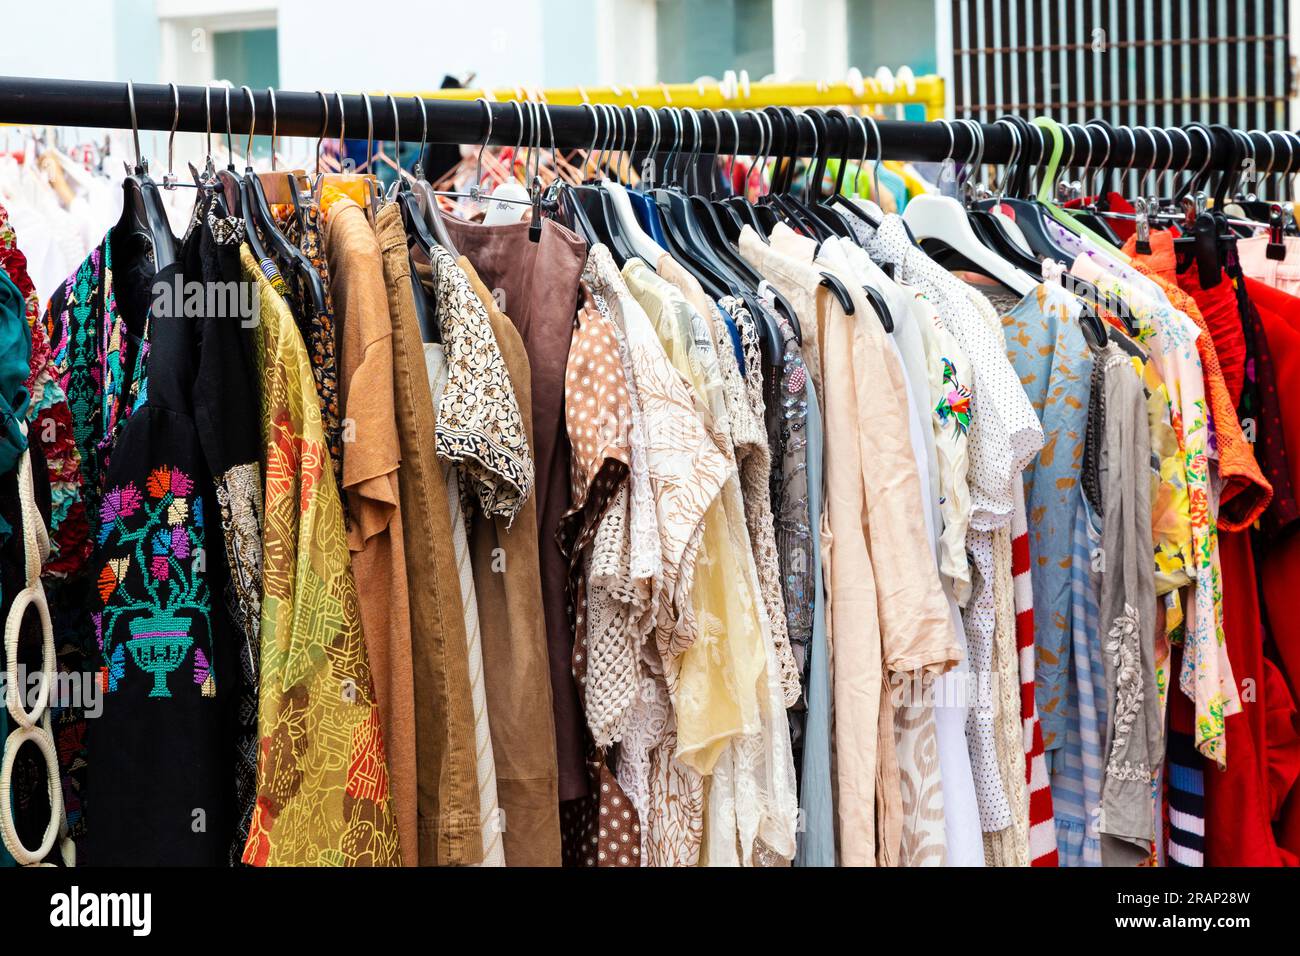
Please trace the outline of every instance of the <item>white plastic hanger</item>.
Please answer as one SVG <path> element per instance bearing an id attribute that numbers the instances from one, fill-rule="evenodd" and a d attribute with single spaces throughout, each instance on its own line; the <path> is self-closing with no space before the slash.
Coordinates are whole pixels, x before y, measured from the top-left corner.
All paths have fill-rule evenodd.
<path id="1" fill-rule="evenodd" d="M 1017 294 L 1025 295 L 1038 285 L 1038 279 L 1014 266 L 983 244 L 972 228 L 965 207 L 952 197 L 929 194 L 918 196 L 908 203 L 902 216 L 918 243 L 928 238 L 938 240 Z M 971 169 L 978 168 L 978 159 Z"/>
<path id="2" fill-rule="evenodd" d="M 964 207 L 951 197 L 932 195 L 920 195 L 909 202 L 902 216 L 918 242 L 928 238 L 937 239 L 1019 295 L 1026 295 L 1038 284 L 1038 280 L 1015 267 L 983 245 L 971 227 Z"/>

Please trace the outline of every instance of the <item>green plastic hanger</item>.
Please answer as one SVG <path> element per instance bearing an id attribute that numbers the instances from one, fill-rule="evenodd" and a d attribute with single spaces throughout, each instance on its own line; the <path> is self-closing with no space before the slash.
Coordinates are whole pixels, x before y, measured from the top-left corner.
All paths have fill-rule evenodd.
<path id="1" fill-rule="evenodd" d="M 1047 117 L 1040 116 L 1032 120 L 1032 124 L 1045 130 L 1051 136 L 1053 145 L 1049 160 L 1043 174 L 1037 198 L 1057 221 L 1074 233 L 1095 243 L 1102 249 L 1109 252 L 1119 250 L 1104 237 L 1082 224 L 1054 201 L 1053 196 L 1060 158 L 1063 152 L 1063 137 L 1059 123 Z"/>

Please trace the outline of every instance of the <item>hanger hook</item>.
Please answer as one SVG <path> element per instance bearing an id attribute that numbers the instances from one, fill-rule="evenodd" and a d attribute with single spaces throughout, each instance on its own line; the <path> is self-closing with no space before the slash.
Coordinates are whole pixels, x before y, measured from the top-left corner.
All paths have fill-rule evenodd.
<path id="1" fill-rule="evenodd" d="M 768 132 L 767 149 L 764 159 L 764 171 L 768 178 L 768 191 L 774 193 L 781 181 L 780 176 L 782 151 L 786 136 L 786 129 L 783 123 L 778 131 L 777 118 L 773 115 L 774 107 L 766 107 L 758 111 Z M 782 139 L 778 148 L 778 134 Z M 768 161 L 772 166 L 768 172 Z"/>
<path id="2" fill-rule="evenodd" d="M 538 105 L 543 118 L 545 119 L 547 131 L 550 142 L 551 164 L 552 168 L 556 170 L 558 176 L 558 166 L 556 160 L 556 147 L 552 122 L 549 112 L 549 105 L 543 97 Z M 540 128 L 539 130 L 539 145 L 540 143 Z"/>
<path id="3" fill-rule="evenodd" d="M 1085 124 L 1085 130 L 1089 130 L 1095 126 L 1103 132 L 1106 149 L 1101 161 L 1098 165 L 1095 175 L 1104 175 L 1112 149 L 1112 141 L 1109 129 L 1098 120 L 1094 119 Z M 1094 182 L 1086 182 L 1084 186 L 1085 195 L 1096 195 L 1096 187 Z M 1089 139 L 1091 143 L 1091 133 Z"/>
<path id="4" fill-rule="evenodd" d="M 774 123 L 770 115 L 762 110 L 757 110 L 755 114 L 764 132 L 762 161 L 759 170 L 759 182 L 760 190 L 766 188 L 770 193 L 770 186 L 763 180 L 767 173 L 767 163 L 773 159 L 773 152 L 775 148 L 776 134 Z"/>
<path id="5" fill-rule="evenodd" d="M 1084 125 L 1076 123 L 1072 123 L 1068 125 L 1073 139 L 1073 132 L 1076 127 L 1083 136 L 1087 146 L 1087 156 L 1081 168 L 1079 179 L 1075 182 L 1081 189 L 1081 184 L 1087 181 L 1092 162 L 1094 149 L 1091 137 L 1087 129 Z"/>
<path id="6" fill-rule="evenodd" d="M 820 144 L 816 126 L 811 117 L 805 112 L 800 112 L 796 114 L 796 122 L 800 119 L 806 119 L 812 131 L 813 141 L 813 157 L 819 156 Z M 803 177 L 804 201 L 808 203 L 810 194 L 809 189 L 809 180 L 814 164 L 810 161 L 806 166 Z"/>
<path id="7" fill-rule="evenodd" d="M 401 156 L 402 140 L 400 132 L 400 118 L 395 98 L 388 91 L 384 91 L 384 96 L 390 106 L 394 122 L 394 160 L 398 168 L 398 181 L 401 181 L 402 160 Z"/>
<path id="8" fill-rule="evenodd" d="M 699 121 L 697 109 L 687 107 L 687 113 L 691 121 L 694 139 L 692 149 L 687 160 L 689 164 L 688 172 L 694 185 L 693 192 L 700 193 L 698 176 L 699 160 L 702 154 L 702 127 Z"/>
<path id="9" fill-rule="evenodd" d="M 1135 131 L 1140 130 L 1146 134 L 1150 140 L 1153 154 L 1151 162 L 1147 168 L 1140 177 L 1137 190 L 1137 195 L 1141 196 L 1145 195 L 1145 189 L 1147 181 L 1153 174 L 1158 160 L 1158 145 L 1153 132 L 1148 126 L 1136 126 Z"/>
<path id="10" fill-rule="evenodd" d="M 648 110 L 651 118 L 651 144 L 653 148 L 655 142 L 654 131 L 654 125 L 657 119 L 653 109 L 648 106 L 642 105 L 633 108 L 634 120 L 634 124 L 639 130 L 639 115 L 642 108 Z M 652 160 L 653 156 L 653 152 L 647 152 L 647 160 Z M 643 174 L 645 167 L 645 160 L 643 160 L 641 179 L 645 179 Z M 630 158 L 630 162 L 634 162 L 634 155 Z M 633 151 L 635 154 L 635 146 Z"/>
<path id="11" fill-rule="evenodd" d="M 592 157 L 592 177 L 594 181 L 600 179 L 602 174 L 602 162 L 607 134 L 607 117 L 602 104 L 592 106 L 594 123 L 592 147 L 588 155 Z"/>
<path id="12" fill-rule="evenodd" d="M 977 155 L 982 158 L 983 149 L 977 133 L 978 122 L 967 118 L 961 118 L 954 121 L 961 124 L 967 131 L 970 137 L 970 146 L 963 160 L 963 169 L 957 180 L 957 191 L 959 195 L 964 194 L 966 185 L 971 179 L 978 167 L 978 163 L 974 161 Z"/>
<path id="13" fill-rule="evenodd" d="M 1251 143 L 1253 155 L 1254 138 L 1257 133 L 1262 136 L 1268 144 L 1269 150 L 1269 159 L 1267 168 L 1261 176 L 1256 169 L 1257 174 L 1261 179 L 1271 175 L 1276 161 L 1276 150 L 1275 146 L 1267 132 L 1257 129 L 1247 130 L 1246 137 Z"/>
<path id="14" fill-rule="evenodd" d="M 212 135 L 211 112 L 211 83 L 205 84 L 205 119 L 206 139 L 207 159 L 210 164 L 212 157 L 212 148 L 211 143 Z"/>
<path id="15" fill-rule="evenodd" d="M 250 109 L 250 125 L 246 141 L 245 160 L 246 166 L 246 170 L 252 170 L 252 161 L 251 152 L 256 124 L 256 112 L 254 98 L 251 90 L 248 85 L 241 86 L 241 91 L 245 93 L 247 97 Z"/>
<path id="16" fill-rule="evenodd" d="M 1292 202 L 1295 191 L 1295 174 L 1300 171 L 1295 171 L 1291 170 L 1291 162 L 1289 159 L 1287 173 L 1292 176 L 1289 192 L 1284 197 L 1285 201 Z M 1284 134 L 1289 146 L 1294 142 L 1296 147 L 1300 147 L 1300 136 L 1289 130 L 1285 130 Z M 1294 152 L 1291 157 L 1294 158 Z"/>
<path id="17" fill-rule="evenodd" d="M 278 118 L 275 91 L 273 87 L 267 87 L 272 120 L 271 133 L 271 167 L 272 171 L 276 171 L 276 150 Z"/>
<path id="18" fill-rule="evenodd" d="M 1041 178 L 1049 160 L 1050 152 L 1048 145 L 1046 131 L 1042 126 L 1035 124 L 1026 124 L 1032 132 L 1036 135 L 1038 143 L 1038 151 L 1032 169 L 1033 182 L 1026 181 L 1030 188 L 1031 194 L 1041 187 Z"/>
<path id="19" fill-rule="evenodd" d="M 1240 143 L 1246 156 L 1238 160 L 1239 164 L 1238 169 L 1234 173 L 1232 182 L 1233 188 L 1240 191 L 1241 175 L 1241 169 L 1248 169 L 1255 174 L 1250 181 L 1252 187 L 1258 178 L 1258 167 L 1255 161 L 1256 150 L 1253 138 L 1243 131 L 1234 129 L 1231 133 L 1235 140 Z M 1244 165 L 1247 160 L 1249 165 Z"/>
<path id="20" fill-rule="evenodd" d="M 342 94 L 336 91 L 335 94 L 339 115 L 340 128 L 338 140 L 340 155 L 345 151 L 345 106 Z"/>
<path id="21" fill-rule="evenodd" d="M 1168 133 L 1177 133 L 1183 137 L 1187 148 L 1184 154 L 1183 161 L 1178 169 L 1171 174 L 1171 181 L 1176 181 L 1176 176 L 1182 174 L 1186 169 L 1190 163 L 1192 146 L 1190 137 L 1185 130 L 1180 127 L 1172 127 L 1167 130 Z"/>
<path id="22" fill-rule="evenodd" d="M 494 122 L 490 103 L 486 97 L 479 97 L 477 101 L 483 104 L 486 116 L 486 128 L 483 139 L 477 154 L 476 165 L 476 174 L 474 184 L 470 191 L 476 200 L 482 187 L 482 158 L 492 134 Z"/>
<path id="23" fill-rule="evenodd" d="M 610 179 L 612 169 L 615 159 L 615 150 L 620 134 L 620 128 L 618 124 L 617 110 L 611 104 L 601 104 L 607 118 L 607 135 L 603 159 L 604 171 L 604 176 L 606 180 Z"/>
<path id="24" fill-rule="evenodd" d="M 1007 163 L 1004 167 L 1002 176 L 995 186 L 994 191 L 995 196 L 999 201 L 1004 197 L 1006 186 L 1016 165 L 1021 149 L 1020 131 L 1016 122 L 1006 116 L 997 120 L 995 125 L 1005 125 L 1012 138 L 1012 151 Z M 972 131 L 972 146 L 974 143 L 974 135 Z"/>
<path id="25" fill-rule="evenodd" d="M 532 173 L 530 177 L 530 184 L 534 183 L 539 179 L 540 165 L 541 140 L 540 109 L 535 100 L 529 100 L 528 105 L 530 113 L 530 127 L 532 134 L 530 145 L 530 157 L 532 164 Z"/>
<path id="26" fill-rule="evenodd" d="M 582 102 L 579 106 L 590 113 L 593 133 L 591 142 L 586 152 L 586 161 L 589 161 L 595 152 L 596 144 L 599 134 L 599 122 L 595 106 L 589 102 Z"/>
<path id="27" fill-rule="evenodd" d="M 173 118 L 168 141 L 168 168 L 163 180 L 164 188 L 174 189 L 176 184 L 174 173 L 174 139 L 179 121 L 179 98 L 178 89 L 175 83 L 168 83 L 172 95 L 173 109 Z"/>
<path id="28" fill-rule="evenodd" d="M 657 110 L 651 107 L 645 107 L 649 112 L 652 125 L 652 141 L 648 156 L 650 164 L 651 181 L 655 178 L 658 151 L 661 140 L 661 119 Z"/>
<path id="29" fill-rule="evenodd" d="M 362 94 L 367 118 L 367 136 L 366 169 L 368 173 L 373 173 L 373 145 L 374 141 L 373 132 L 373 115 L 370 97 L 369 93 Z"/>
<path id="30" fill-rule="evenodd" d="M 673 159 L 679 144 L 680 134 L 680 127 L 673 107 L 669 106 L 661 108 L 667 119 L 673 120 L 673 131 L 671 139 L 666 139 L 666 153 L 664 161 L 665 170 L 664 175 L 665 182 L 673 183 Z"/>
<path id="31" fill-rule="evenodd" d="M 601 179 L 602 162 L 607 134 L 607 117 L 602 104 L 592 106 L 594 124 L 592 149 L 589 153 L 592 165 L 592 181 Z"/>
<path id="32" fill-rule="evenodd" d="M 711 164 L 710 187 L 710 198 L 716 196 L 717 189 L 716 184 L 716 175 L 712 175 L 716 169 L 720 156 L 722 144 L 721 126 L 716 111 L 712 109 L 704 109 L 705 114 L 713 121 L 715 129 L 715 147 L 712 153 L 713 159 Z"/>
<path id="33" fill-rule="evenodd" d="M 685 121 L 682 109 L 677 107 L 669 107 L 668 111 L 674 122 L 674 131 L 673 142 L 670 148 L 670 159 L 671 181 L 680 186 L 682 182 L 682 167 L 681 158 L 686 141 L 685 130 Z"/>
<path id="34" fill-rule="evenodd" d="M 617 180 L 618 177 L 618 170 L 622 163 L 622 158 L 626 153 L 627 137 L 626 118 L 621 108 L 616 106 L 611 106 L 611 111 L 616 118 L 618 123 L 618 156 L 615 161 L 614 175 Z"/>
<path id="35" fill-rule="evenodd" d="M 1205 128 L 1199 125 L 1195 125 L 1191 128 L 1198 132 L 1204 139 L 1206 143 L 1206 155 L 1204 161 L 1199 168 L 1195 178 L 1198 180 L 1203 176 L 1210 166 L 1213 156 L 1213 141 L 1208 132 Z"/>
<path id="36" fill-rule="evenodd" d="M 1118 128 L 1129 136 L 1129 154 L 1128 159 L 1119 177 L 1119 182 L 1122 184 L 1125 178 L 1129 175 L 1133 168 L 1136 158 L 1136 137 L 1133 128 L 1127 125 L 1122 125 Z"/>
<path id="37" fill-rule="evenodd" d="M 324 136 L 328 129 L 329 117 L 329 100 L 325 93 L 321 90 L 317 90 L 323 110 L 322 126 L 318 135 L 316 151 L 316 175 L 320 176 L 321 153 L 323 140 Z"/>
<path id="38" fill-rule="evenodd" d="M 736 156 L 740 147 L 740 134 L 738 121 L 734 110 L 724 110 L 723 112 L 733 124 L 733 131 L 734 137 L 733 148 L 729 160 L 727 171 L 727 178 L 728 188 L 734 190 L 734 167 Z"/>
<path id="39" fill-rule="evenodd" d="M 612 109 L 608 104 L 601 104 L 600 109 L 602 116 L 602 124 L 603 134 L 602 138 L 600 171 L 602 179 L 609 180 L 609 169 L 612 157 L 616 134 Z"/>
<path id="40" fill-rule="evenodd" d="M 681 123 L 680 131 L 681 137 L 681 145 L 678 151 L 677 160 L 677 181 L 685 190 L 689 181 L 689 177 L 693 172 L 692 161 L 697 143 L 695 138 L 690 139 L 691 149 L 687 150 L 687 122 L 692 116 L 693 112 L 691 108 L 682 107 L 677 109 L 678 117 Z"/>
<path id="41" fill-rule="evenodd" d="M 675 167 L 676 171 L 676 180 L 683 189 L 688 188 L 688 177 L 693 170 L 692 161 L 694 140 L 690 140 L 690 148 L 688 148 L 687 129 L 687 122 L 690 117 L 691 112 L 690 108 L 683 107 L 675 109 L 680 125 L 680 140 Z"/>
<path id="42" fill-rule="evenodd" d="M 951 121 L 946 118 L 936 118 L 935 122 L 942 124 L 943 128 L 947 134 L 948 140 L 948 147 L 945 155 L 941 162 L 945 162 L 952 159 L 955 146 L 955 135 L 950 125 Z"/>
<path id="43" fill-rule="evenodd" d="M 883 158 L 883 141 L 877 121 L 869 113 L 860 116 L 864 123 L 869 126 L 876 143 L 876 154 L 873 165 L 872 181 L 879 184 L 879 168 Z"/>
<path id="44" fill-rule="evenodd" d="M 227 168 L 231 170 L 235 169 L 233 161 L 233 138 L 231 124 L 230 94 L 231 86 L 227 83 L 224 88 L 226 131 L 228 158 L 228 164 Z"/>
<path id="45" fill-rule="evenodd" d="M 976 147 L 975 159 L 972 168 L 973 173 L 978 174 L 983 168 L 983 161 L 986 145 L 983 129 L 983 125 L 979 121 L 971 120 L 971 128 L 974 138 L 974 143 Z"/>
<path id="46" fill-rule="evenodd" d="M 1287 171 L 1289 171 L 1294 159 L 1294 152 L 1290 138 L 1286 135 L 1286 131 L 1281 132 L 1282 140 L 1285 144 L 1287 148 L 1287 159 L 1282 171 L 1278 173 L 1277 189 L 1277 193 L 1280 194 L 1285 183 Z M 1269 134 L 1270 140 L 1273 135 L 1271 131 Z"/>
<path id="47" fill-rule="evenodd" d="M 128 102 L 131 121 L 135 153 L 135 165 L 137 174 L 145 172 L 147 168 L 143 163 L 141 156 L 138 125 L 136 111 L 134 93 L 134 85 L 132 80 L 127 80 L 127 87 Z"/>
<path id="48" fill-rule="evenodd" d="M 1160 171 L 1156 176 L 1153 185 L 1153 193 L 1158 191 L 1160 179 L 1165 176 L 1172 164 L 1173 158 L 1173 145 L 1172 138 L 1167 130 L 1161 127 L 1156 127 L 1152 128 L 1152 133 L 1158 133 L 1164 138 L 1167 150 L 1167 155 L 1163 166 Z"/>
<path id="49" fill-rule="evenodd" d="M 512 152 L 511 167 L 511 175 L 513 178 L 515 164 L 517 163 L 523 140 L 524 126 L 524 118 L 522 108 L 517 100 L 510 100 L 509 105 L 515 109 L 518 131 L 517 140 Z"/>
<path id="50" fill-rule="evenodd" d="M 751 156 L 751 163 L 749 172 L 746 177 L 744 195 L 748 196 L 748 188 L 749 178 L 755 171 L 764 168 L 759 164 L 764 161 L 764 156 L 766 148 L 766 131 L 763 123 L 759 118 L 758 110 L 752 109 L 744 109 L 743 114 L 752 118 L 758 133 L 758 151 Z"/>
<path id="51" fill-rule="evenodd" d="M 636 109 L 630 105 L 623 107 L 628 110 L 628 124 L 631 136 L 631 144 L 625 158 L 623 181 L 630 184 L 634 157 L 639 137 L 639 132 Z"/>
<path id="52" fill-rule="evenodd" d="M 423 161 L 427 148 L 427 131 L 428 127 L 427 116 L 427 108 L 423 96 L 416 95 L 414 98 L 420 109 L 422 121 L 421 142 L 420 150 L 417 155 L 413 169 L 414 176 L 418 180 L 425 180 L 425 173 L 423 165 Z"/>
<path id="53" fill-rule="evenodd" d="M 1073 160 L 1076 146 L 1072 131 L 1069 130 L 1069 124 L 1062 125 L 1058 123 L 1058 128 L 1063 133 L 1069 131 L 1069 153 L 1063 157 L 1060 164 L 1058 165 L 1058 169 L 1067 169 L 1073 165 Z"/>
<path id="54" fill-rule="evenodd" d="M 696 193 L 702 193 L 699 180 L 701 163 L 705 155 L 703 147 L 703 126 L 700 116 L 702 109 L 692 109 L 692 123 L 697 140 L 693 156 L 694 156 L 692 168 Z"/>
<path id="55" fill-rule="evenodd" d="M 519 104 L 523 114 L 527 116 L 527 133 L 524 139 L 523 149 L 527 149 L 523 173 L 525 185 L 531 190 L 531 166 L 535 153 L 533 146 L 536 117 L 532 108 L 531 100 L 522 100 Z"/>
<path id="56" fill-rule="evenodd" d="M 858 113 L 851 113 L 851 117 L 856 123 L 862 136 L 862 147 L 854 177 L 853 190 L 854 196 L 860 196 L 860 178 L 869 152 L 869 135 L 867 126 L 862 116 Z"/>

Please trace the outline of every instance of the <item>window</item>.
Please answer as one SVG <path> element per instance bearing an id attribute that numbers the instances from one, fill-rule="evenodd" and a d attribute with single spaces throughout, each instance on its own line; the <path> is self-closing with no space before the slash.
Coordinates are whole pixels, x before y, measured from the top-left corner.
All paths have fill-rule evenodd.
<path id="1" fill-rule="evenodd" d="M 690 82 L 703 75 L 720 76 L 728 69 L 745 70 L 756 80 L 773 72 L 773 0 L 720 0 L 708 3 L 688 2 L 684 0 L 658 0 L 656 19 L 659 80 L 669 83 Z"/>
<path id="2" fill-rule="evenodd" d="M 213 35 L 213 72 L 216 79 L 229 80 L 236 87 L 247 85 L 256 90 L 278 86 L 278 63 L 277 32 L 276 28 L 218 31 Z"/>
<path id="3" fill-rule="evenodd" d="M 903 12 L 898 4 L 883 4 L 873 0 L 847 0 L 848 62 L 868 76 L 881 64 L 896 68 L 907 64 L 917 76 L 936 72 L 935 29 L 935 13 L 933 5 L 913 4 Z"/>

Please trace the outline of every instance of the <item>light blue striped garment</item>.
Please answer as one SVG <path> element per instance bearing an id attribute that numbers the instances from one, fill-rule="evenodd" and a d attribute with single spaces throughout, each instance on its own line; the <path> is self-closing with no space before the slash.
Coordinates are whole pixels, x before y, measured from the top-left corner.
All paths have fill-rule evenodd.
<path id="1" fill-rule="evenodd" d="M 1100 545 L 1099 523 L 1083 495 L 1079 496 L 1073 530 L 1070 574 L 1072 630 L 1067 692 L 1065 744 L 1061 751 L 1053 755 L 1050 779 L 1061 866 L 1100 866 L 1099 814 L 1103 766 L 1102 755 L 1105 720 L 1105 688 L 1098 620 L 1097 576 L 1092 570 L 1092 554 Z"/>

